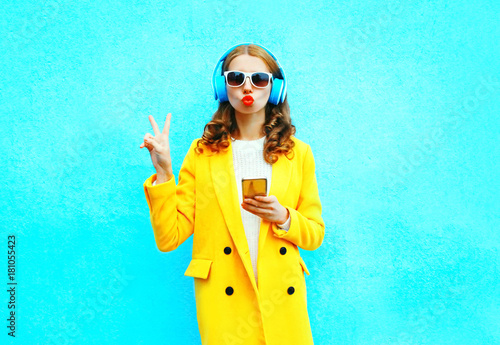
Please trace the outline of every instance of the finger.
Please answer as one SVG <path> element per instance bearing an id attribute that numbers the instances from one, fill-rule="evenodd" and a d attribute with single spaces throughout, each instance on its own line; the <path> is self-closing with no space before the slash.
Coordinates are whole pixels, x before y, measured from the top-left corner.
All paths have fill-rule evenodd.
<path id="1" fill-rule="evenodd" d="M 158 150 L 160 146 L 156 139 L 154 137 L 150 137 L 145 139 L 145 142 L 147 146 Z"/>
<path id="2" fill-rule="evenodd" d="M 266 203 L 262 203 L 251 198 L 245 198 L 244 201 L 247 204 L 252 206 L 250 207 L 265 209 L 272 209 L 272 205 L 270 205 Z"/>
<path id="3" fill-rule="evenodd" d="M 252 205 L 243 203 L 242 205 L 243 209 L 251 213 L 255 214 L 257 210 L 257 207 L 256 207 Z"/>
<path id="4" fill-rule="evenodd" d="M 261 202 L 266 203 L 272 203 L 274 200 L 270 197 L 257 195 L 256 197 L 255 195 L 255 199 Z"/>
<path id="5" fill-rule="evenodd" d="M 171 117 L 171 113 L 168 113 L 166 118 L 162 133 L 167 135 L 168 137 L 169 135 L 170 123 Z"/>
<path id="6" fill-rule="evenodd" d="M 244 198 L 243 200 L 245 204 L 251 205 L 255 205 L 256 203 L 255 199 L 251 198 Z"/>
<path id="7" fill-rule="evenodd" d="M 150 138 L 152 136 L 148 133 L 146 133 L 143 139 L 143 143 L 141 143 L 140 148 L 146 147 L 146 139 Z"/>
<path id="8" fill-rule="evenodd" d="M 266 211 L 254 206 L 246 204 L 244 207 L 245 210 L 253 214 L 262 218 L 268 216 L 269 211 Z"/>
<path id="9" fill-rule="evenodd" d="M 150 152 L 154 149 L 153 145 L 149 142 L 145 140 L 141 145 L 141 149 L 142 147 L 146 147 Z"/>
<path id="10" fill-rule="evenodd" d="M 146 147 L 147 139 L 152 138 L 152 135 L 150 133 L 146 133 L 143 139 L 143 143 L 140 146 L 140 148 Z"/>
<path id="11" fill-rule="evenodd" d="M 158 126 L 152 115 L 149 115 L 148 117 L 152 126 L 153 130 L 155 134 L 155 136 L 156 136 L 160 134 L 160 131 Z"/>

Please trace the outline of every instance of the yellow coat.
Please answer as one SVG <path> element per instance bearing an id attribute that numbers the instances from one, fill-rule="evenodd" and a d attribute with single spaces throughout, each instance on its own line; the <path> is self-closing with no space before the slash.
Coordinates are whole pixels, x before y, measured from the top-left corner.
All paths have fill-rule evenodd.
<path id="1" fill-rule="evenodd" d="M 318 191 L 313 154 L 309 145 L 292 136 L 295 154 L 283 155 L 272 166 L 272 178 L 269 195 L 275 195 L 280 203 L 289 210 L 291 221 L 289 231 L 279 229 L 276 224 L 261 219 L 257 263 L 258 287 L 255 280 L 248 245 L 243 226 L 232 156 L 232 145 L 217 154 L 204 147 L 204 153 L 198 156 L 194 150 L 198 138 L 193 141 L 180 169 L 178 185 L 174 177 L 166 182 L 152 186 L 156 173 L 149 177 L 144 184 L 144 188 L 157 247 L 163 252 L 173 251 L 194 233 L 192 259 L 185 272 L 186 276 L 194 277 L 194 284 L 198 323 L 202 345 L 228 345 L 232 344 L 255 345 L 312 345 L 313 341 L 309 322 L 304 272 L 310 274 L 297 248 L 314 251 L 322 244 L 325 231 L 325 225 L 321 215 L 322 209 Z"/>

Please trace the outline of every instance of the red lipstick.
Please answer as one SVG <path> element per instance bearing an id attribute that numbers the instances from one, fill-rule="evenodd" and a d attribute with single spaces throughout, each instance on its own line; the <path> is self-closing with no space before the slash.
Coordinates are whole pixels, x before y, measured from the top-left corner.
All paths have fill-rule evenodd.
<path id="1" fill-rule="evenodd" d="M 252 96 L 246 95 L 248 96 L 246 96 L 242 98 L 242 102 L 247 106 L 251 106 L 253 104 L 254 100 Z"/>

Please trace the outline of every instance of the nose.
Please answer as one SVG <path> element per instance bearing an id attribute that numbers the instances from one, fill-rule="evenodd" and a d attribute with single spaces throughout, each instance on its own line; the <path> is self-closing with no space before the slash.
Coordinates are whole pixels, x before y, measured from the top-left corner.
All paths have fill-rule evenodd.
<path id="1" fill-rule="evenodd" d="M 243 85 L 243 92 L 245 93 L 252 92 L 252 86 L 251 81 L 249 76 L 247 76 Z"/>

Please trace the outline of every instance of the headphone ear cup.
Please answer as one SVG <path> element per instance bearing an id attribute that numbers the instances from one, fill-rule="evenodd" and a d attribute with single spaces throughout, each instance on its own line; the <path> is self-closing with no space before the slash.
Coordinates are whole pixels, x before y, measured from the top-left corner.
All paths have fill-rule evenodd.
<path id="1" fill-rule="evenodd" d="M 270 96 L 269 98 L 269 102 L 276 105 L 280 103 L 281 94 L 282 94 L 283 81 L 282 79 L 274 78 Z"/>
<path id="2" fill-rule="evenodd" d="M 217 76 L 215 79 L 215 90 L 217 99 L 222 103 L 223 102 L 228 101 L 227 92 L 226 87 L 225 78 L 222 74 L 221 76 Z"/>

